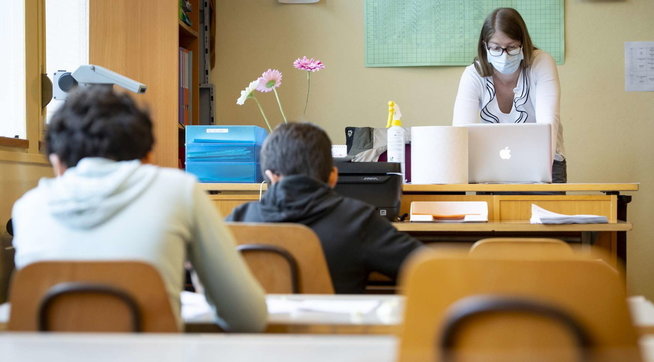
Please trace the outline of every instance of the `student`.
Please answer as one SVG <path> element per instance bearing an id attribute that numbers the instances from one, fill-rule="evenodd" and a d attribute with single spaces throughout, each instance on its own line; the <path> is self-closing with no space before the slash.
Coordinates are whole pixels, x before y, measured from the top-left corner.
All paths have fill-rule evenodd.
<path id="1" fill-rule="evenodd" d="M 477 48 L 477 55 L 472 64 L 465 69 L 461 78 L 454 108 L 453 125 L 472 123 L 545 123 L 551 124 L 554 159 L 552 171 L 552 182 L 565 183 L 567 179 L 563 140 L 563 131 L 560 122 L 560 87 L 556 64 L 551 56 L 533 45 L 524 21 L 518 12 L 511 8 L 498 8 L 489 15 L 483 23 Z"/>
<path id="2" fill-rule="evenodd" d="M 153 147 L 152 123 L 148 113 L 138 107 L 128 95 L 116 93 L 108 86 L 94 86 L 74 92 L 52 118 L 46 132 L 47 153 L 57 178 L 42 178 L 37 187 L 28 192 L 15 203 L 13 210 L 14 239 L 16 268 L 21 268 L 31 263 L 46 260 L 141 260 L 153 264 L 161 274 L 175 310 L 180 311 L 179 295 L 184 283 L 184 262 L 189 259 L 203 284 L 207 299 L 216 309 L 217 323 L 227 331 L 254 332 L 264 330 L 267 314 L 264 293 L 235 249 L 233 237 L 193 177 L 179 170 L 162 168 L 142 163 Z"/>
<path id="3" fill-rule="evenodd" d="M 227 217 L 227 221 L 266 222 L 287 222 L 304 224 L 313 229 L 321 241 L 336 293 L 363 293 L 369 273 L 375 271 L 394 278 L 407 255 L 420 246 L 420 242 L 403 233 L 399 232 L 385 219 L 378 215 L 373 207 L 361 201 L 341 196 L 332 190 L 337 181 L 338 171 L 333 165 L 330 140 L 325 132 L 317 126 L 307 123 L 281 124 L 265 141 L 261 151 L 261 167 L 271 184 L 261 200 L 239 206 Z"/>

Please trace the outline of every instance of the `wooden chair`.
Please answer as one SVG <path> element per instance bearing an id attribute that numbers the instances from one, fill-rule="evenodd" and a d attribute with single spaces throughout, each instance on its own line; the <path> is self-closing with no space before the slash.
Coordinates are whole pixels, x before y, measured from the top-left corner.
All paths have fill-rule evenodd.
<path id="1" fill-rule="evenodd" d="M 499 256 L 506 257 L 517 256 L 527 258 L 573 257 L 574 252 L 570 245 L 562 240 L 549 238 L 489 238 L 482 239 L 474 243 L 470 249 L 470 255 L 477 257 L 492 257 Z"/>
<path id="2" fill-rule="evenodd" d="M 228 223 L 240 250 L 251 270 L 267 293 L 334 294 L 333 286 L 320 241 L 315 233 L 309 228 L 301 224 L 283 223 Z"/>
<path id="3" fill-rule="evenodd" d="M 48 261 L 31 264 L 22 269 L 17 270 L 11 284 L 10 299 L 11 307 L 8 329 L 12 331 L 58 331 L 81 332 L 177 332 L 181 331 L 159 272 L 152 265 L 138 261 Z"/>
<path id="4" fill-rule="evenodd" d="M 582 256 L 566 258 L 535 259 L 485 258 L 471 256 L 464 252 L 447 252 L 436 250 L 424 250 L 412 256 L 401 275 L 401 285 L 406 295 L 404 318 L 400 340 L 399 361 L 429 361 L 448 360 L 445 356 L 457 356 L 456 361 L 565 361 L 582 359 L 589 355 L 596 361 L 640 361 L 636 334 L 626 302 L 626 294 L 624 284 L 618 273 L 603 262 Z M 579 335 L 565 323 L 561 323 L 565 318 L 544 318 L 536 313 L 525 313 L 521 308 L 485 312 L 457 329 L 453 343 L 443 344 L 446 326 L 461 310 L 460 302 L 472 297 L 497 298 L 506 302 L 531 303 L 565 316 L 581 329 L 581 335 L 588 334 L 590 350 L 578 349 Z"/>

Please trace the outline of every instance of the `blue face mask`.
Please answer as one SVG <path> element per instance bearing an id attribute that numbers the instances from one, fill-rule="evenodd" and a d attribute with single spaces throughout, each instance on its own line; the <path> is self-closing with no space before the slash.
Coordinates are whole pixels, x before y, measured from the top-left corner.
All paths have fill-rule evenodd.
<path id="1" fill-rule="evenodd" d="M 494 56 L 490 54 L 487 49 L 487 59 L 493 66 L 497 71 L 503 74 L 511 74 L 515 72 L 518 68 L 523 58 L 523 53 L 520 49 L 520 53 L 516 55 L 510 55 L 505 51 L 499 56 Z"/>

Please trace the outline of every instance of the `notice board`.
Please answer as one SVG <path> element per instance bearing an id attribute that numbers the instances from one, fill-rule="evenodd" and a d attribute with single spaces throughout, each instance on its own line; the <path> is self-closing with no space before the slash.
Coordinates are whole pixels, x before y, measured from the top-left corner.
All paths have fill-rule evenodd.
<path id="1" fill-rule="evenodd" d="M 562 64 L 564 60 L 564 0 L 365 0 L 364 12 L 365 22 L 365 67 L 447 66 L 470 65 L 476 54 L 476 46 L 484 19 L 494 9 L 500 7 L 513 7 L 520 13 L 525 21 L 535 46 L 551 54 L 558 64 Z"/>

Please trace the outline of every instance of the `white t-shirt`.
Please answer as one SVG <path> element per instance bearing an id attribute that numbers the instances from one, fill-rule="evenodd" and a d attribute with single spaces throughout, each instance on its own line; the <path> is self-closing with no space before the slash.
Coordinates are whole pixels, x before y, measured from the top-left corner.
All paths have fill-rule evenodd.
<path id="1" fill-rule="evenodd" d="M 555 160 L 563 160 L 565 152 L 563 141 L 563 131 L 560 121 L 560 85 L 556 65 L 551 55 L 536 49 L 533 54 L 533 64 L 528 68 L 522 68 L 518 80 L 511 110 L 508 114 L 501 112 L 495 96 L 495 90 L 492 77 L 481 77 L 473 65 L 466 67 L 461 78 L 454 108 L 453 126 L 474 123 L 546 123 L 551 125 L 552 135 L 552 148 Z"/>

